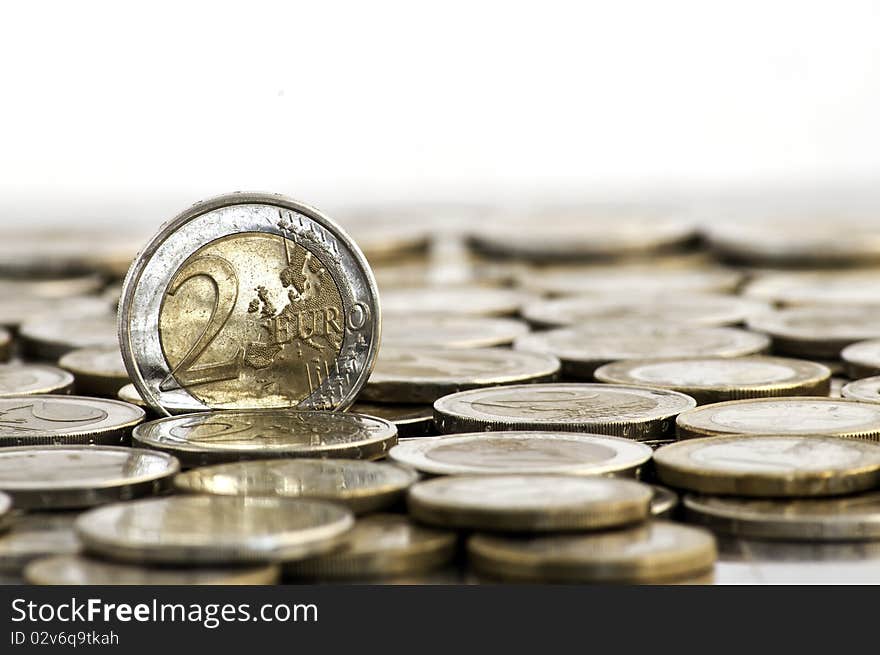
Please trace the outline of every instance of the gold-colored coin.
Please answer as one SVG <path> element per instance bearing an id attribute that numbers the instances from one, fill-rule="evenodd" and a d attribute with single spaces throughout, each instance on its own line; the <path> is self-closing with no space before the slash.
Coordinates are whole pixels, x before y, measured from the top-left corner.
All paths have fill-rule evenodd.
<path id="1" fill-rule="evenodd" d="M 357 520 L 353 529 L 344 536 L 340 546 L 332 552 L 318 557 L 289 563 L 284 568 L 285 575 L 303 578 L 324 579 L 371 579 L 418 575 L 438 568 L 448 563 L 455 553 L 456 536 L 454 532 L 417 525 L 404 516 L 393 514 L 374 514 Z"/>
<path id="2" fill-rule="evenodd" d="M 787 496 L 821 496 L 847 494 L 872 488 L 880 484 L 880 444 L 838 437 L 788 435 L 784 436 L 729 436 L 694 439 L 665 446 L 654 452 L 654 462 L 659 480 L 670 486 L 710 494 L 768 497 Z"/>
<path id="3" fill-rule="evenodd" d="M 21 513 L 13 516 L 10 527 L 7 532 L 0 533 L 0 573 L 18 575 L 31 560 L 57 555 L 74 555 L 80 551 L 80 545 L 73 528 L 75 520 L 81 514 L 76 511 L 56 511 Z"/>
<path id="4" fill-rule="evenodd" d="M 566 583 L 667 583 L 691 578 L 711 571 L 717 556 L 714 537 L 706 530 L 655 519 L 644 524 L 628 528 L 591 534 L 551 535 L 516 537 L 477 535 L 470 538 L 467 545 L 469 562 L 480 573 L 504 580 L 525 582 Z"/>
<path id="5" fill-rule="evenodd" d="M 835 359 L 839 358 L 843 349 L 856 342 L 880 337 L 880 304 L 873 306 L 806 306 L 779 310 L 751 318 L 747 323 L 750 329 L 769 335 L 772 339 L 774 352 L 796 356 Z"/>
<path id="6" fill-rule="evenodd" d="M 266 496 L 315 498 L 342 503 L 356 513 L 364 513 L 390 507 L 403 498 L 406 489 L 419 478 L 414 471 L 388 463 L 337 459 L 279 459 L 232 463 L 197 468 L 175 476 L 174 485 L 180 491 L 215 495 Z"/>
<path id="7" fill-rule="evenodd" d="M 623 525 L 644 520 L 648 517 L 652 491 L 648 486 L 631 480 L 599 476 L 521 475 L 506 474 L 502 475 L 465 475 L 440 477 L 420 482 L 410 487 L 407 500 L 410 514 L 420 522 L 449 528 L 517 532 L 531 532 L 593 530 Z"/>
<path id="8" fill-rule="evenodd" d="M 356 402 L 350 409 L 352 413 L 378 417 L 395 424 L 399 438 L 407 438 L 422 437 L 436 434 L 433 421 L 433 408 L 431 404 L 422 405 Z"/>
<path id="9" fill-rule="evenodd" d="M 67 394 L 71 392 L 74 382 L 73 376 L 68 372 L 53 366 L 38 364 L 0 364 L 0 397 L 39 394 Z"/>
<path id="10" fill-rule="evenodd" d="M 91 347 L 118 348 L 115 317 L 109 313 L 100 315 L 80 316 L 62 313 L 51 318 L 45 316 L 29 320 L 21 325 L 19 333 L 22 349 L 27 356 L 34 359 L 56 362 L 64 355 L 73 350 Z"/>
<path id="11" fill-rule="evenodd" d="M 880 376 L 877 376 L 853 381 L 843 386 L 841 390 L 841 396 L 844 398 L 863 402 L 880 403 Z"/>
<path id="12" fill-rule="evenodd" d="M 184 467 L 248 460 L 276 458 L 318 458 L 379 459 L 397 442 L 396 428 L 387 421 L 375 417 L 338 412 L 302 412 L 279 410 L 217 410 L 150 421 L 140 426 L 132 435 L 134 443 L 142 447 L 163 450 L 178 457 Z"/>
<path id="13" fill-rule="evenodd" d="M 233 194 L 197 204 L 166 224 L 141 252 L 124 283 L 119 332 L 125 366 L 143 399 L 158 412 L 169 412 L 183 406 L 190 410 L 249 408 L 344 409 L 351 404 L 370 373 L 378 348 L 380 318 L 377 292 L 372 274 L 360 250 L 334 222 L 314 209 L 278 195 Z"/>
<path id="14" fill-rule="evenodd" d="M 844 348 L 840 355 L 844 363 L 847 376 L 854 380 L 869 377 L 880 375 L 880 339 L 854 343 Z"/>
<path id="15" fill-rule="evenodd" d="M 530 332 L 528 326 L 521 321 L 505 318 L 474 317 L 464 316 L 429 316 L 400 314 L 387 316 L 383 321 L 383 347 L 406 347 L 481 348 L 510 345 L 517 338 Z"/>
<path id="16" fill-rule="evenodd" d="M 741 538 L 815 542 L 880 540 L 880 491 L 832 498 L 788 499 L 759 499 L 686 495 L 683 502 L 688 520 L 702 524 L 716 532 Z"/>
<path id="17" fill-rule="evenodd" d="M 26 566 L 23 573 L 24 580 L 29 584 L 40 585 L 131 585 L 148 586 L 181 585 L 276 585 L 280 577 L 280 566 L 274 565 L 216 568 L 162 567 L 114 562 L 75 555 L 63 555 L 35 560 Z"/>
<path id="18" fill-rule="evenodd" d="M 736 358 L 699 358 L 627 360 L 606 364 L 595 371 L 595 378 L 601 382 L 657 387 L 681 392 L 691 396 L 700 404 L 759 397 L 811 395 L 825 395 L 829 394 L 831 372 L 826 366 L 809 361 L 785 358 L 755 356 Z"/>
<path id="19" fill-rule="evenodd" d="M 122 387 L 129 383 L 128 374 L 121 356 L 118 344 L 106 347 L 95 347 L 78 349 L 67 353 L 59 359 L 58 365 L 75 376 L 75 384 L 77 393 L 85 395 L 111 397 L 115 398 Z"/>
<path id="20" fill-rule="evenodd" d="M 851 400 L 817 396 L 812 397 L 757 398 L 705 405 L 679 414 L 676 423 L 678 439 L 730 435 L 813 435 L 836 436 L 874 440 L 880 440 L 880 406 Z"/>
<path id="21" fill-rule="evenodd" d="M 431 403 L 439 397 L 467 389 L 523 383 L 553 381 L 557 376 L 560 366 L 559 360 L 550 354 L 512 351 L 494 348 L 474 349 L 452 349 L 386 346 L 382 348 L 373 371 L 361 394 L 360 399 L 376 402 Z"/>

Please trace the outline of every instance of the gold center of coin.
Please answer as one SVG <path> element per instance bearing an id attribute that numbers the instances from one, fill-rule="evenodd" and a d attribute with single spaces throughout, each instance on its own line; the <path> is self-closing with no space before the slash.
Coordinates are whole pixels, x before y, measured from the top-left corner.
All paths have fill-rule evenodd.
<path id="1" fill-rule="evenodd" d="M 324 265 L 315 254 L 303 246 L 278 235 L 263 233 L 239 233 L 216 240 L 198 250 L 183 263 L 166 287 L 159 316 L 160 342 L 172 373 L 161 383 L 161 390 L 183 389 L 208 406 L 223 408 L 294 405 L 308 397 L 334 372 L 344 336 L 345 317 L 339 289 Z"/>

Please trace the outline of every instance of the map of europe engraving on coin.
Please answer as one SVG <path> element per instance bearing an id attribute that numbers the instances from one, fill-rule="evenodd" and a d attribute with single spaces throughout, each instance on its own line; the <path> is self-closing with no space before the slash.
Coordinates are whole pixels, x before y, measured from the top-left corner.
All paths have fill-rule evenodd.
<path id="1" fill-rule="evenodd" d="M 282 196 L 242 193 L 223 196 L 195 205 L 165 225 L 135 260 L 124 285 L 119 316 L 119 334 L 124 359 L 132 381 L 147 403 L 164 413 L 211 408 L 292 407 L 299 409 L 347 409 L 368 377 L 378 349 L 380 325 L 378 294 L 372 273 L 360 250 L 338 226 L 316 210 Z"/>

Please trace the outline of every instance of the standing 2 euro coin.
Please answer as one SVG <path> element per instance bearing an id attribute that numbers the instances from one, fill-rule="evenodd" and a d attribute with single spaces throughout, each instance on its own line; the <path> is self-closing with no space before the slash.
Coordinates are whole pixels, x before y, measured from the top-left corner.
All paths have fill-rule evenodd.
<path id="1" fill-rule="evenodd" d="M 368 378 L 378 349 L 380 326 L 378 295 L 373 274 L 359 249 L 343 230 L 319 211 L 279 195 L 236 193 L 196 204 L 163 226 L 134 261 L 124 284 L 119 314 L 119 336 L 126 368 L 141 395 L 151 407 L 166 414 L 181 410 L 290 407 L 303 410 L 348 408 Z"/>

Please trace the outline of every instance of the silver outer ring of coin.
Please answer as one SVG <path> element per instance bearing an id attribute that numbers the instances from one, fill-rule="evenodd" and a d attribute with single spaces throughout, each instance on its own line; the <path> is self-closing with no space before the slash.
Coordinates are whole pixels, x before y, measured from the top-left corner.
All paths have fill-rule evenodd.
<path id="1" fill-rule="evenodd" d="M 841 390 L 841 394 L 843 398 L 863 402 L 880 403 L 880 376 L 866 378 L 857 380 L 844 385 Z"/>
<path id="2" fill-rule="evenodd" d="M 0 398 L 9 396 L 57 394 L 63 395 L 71 393 L 74 383 L 74 376 L 67 371 L 52 365 L 32 363 L 21 364 L 0 364 L 0 374 L 6 371 L 27 373 L 29 371 L 38 371 L 55 378 L 54 382 L 44 381 L 40 384 L 18 389 L 14 392 L 6 394 L 0 393 Z"/>
<path id="3" fill-rule="evenodd" d="M 847 376 L 853 380 L 880 375 L 880 340 L 870 340 L 857 342 L 848 346 L 841 351 L 840 355 L 844 365 Z"/>
<path id="4" fill-rule="evenodd" d="M 171 496 L 107 505 L 86 511 L 75 520 L 74 529 L 85 550 L 114 560 L 136 563 L 161 563 L 178 564 L 278 562 L 303 558 L 324 553 L 336 546 L 339 539 L 355 524 L 351 512 L 342 506 L 324 501 L 282 498 L 243 498 L 208 496 Z M 241 536 L 234 540 L 225 542 L 207 532 L 196 541 L 190 539 L 176 540 L 170 533 L 164 542 L 143 534 L 141 538 L 126 538 L 112 533 L 112 527 L 106 523 L 117 521 L 121 513 L 136 512 L 147 503 L 215 505 L 222 512 L 224 504 L 230 507 L 248 503 L 275 505 L 280 518 L 301 506 L 325 513 L 328 519 L 325 523 L 307 528 L 284 530 L 280 529 L 273 535 Z M 174 511 L 173 506 L 164 512 Z"/>
<path id="5" fill-rule="evenodd" d="M 227 463 L 257 459 L 306 457 L 320 458 L 331 457 L 350 459 L 379 459 L 397 442 L 397 430 L 393 423 L 377 417 L 369 416 L 370 420 L 375 421 L 384 429 L 372 439 L 313 449 L 309 451 L 300 448 L 247 450 L 231 448 L 227 449 L 221 448 L 209 449 L 202 446 L 194 446 L 184 441 L 174 442 L 162 439 L 150 434 L 154 429 L 163 430 L 167 425 L 203 418 L 209 419 L 216 414 L 221 416 L 233 414 L 271 413 L 285 410 L 273 409 L 260 409 L 256 410 L 216 410 L 212 412 L 193 413 L 161 418 L 145 423 L 132 432 L 132 442 L 139 447 L 164 451 L 176 457 L 184 468 Z M 338 412 L 339 416 L 354 416 L 353 414 Z M 311 412 L 319 414 L 324 412 Z"/>
<path id="6" fill-rule="evenodd" d="M 254 460 L 242 462 L 236 462 L 196 468 L 176 476 L 173 483 L 176 490 L 181 492 L 214 495 L 269 496 L 316 499 L 339 503 L 349 508 L 356 514 L 362 514 L 386 508 L 403 498 L 406 489 L 418 480 L 418 474 L 409 468 L 392 463 L 361 460 L 327 459 L 308 459 L 304 458 L 287 460 L 278 458 L 270 460 Z M 225 493 L 207 489 L 199 483 L 199 478 L 214 476 L 220 476 L 226 479 L 252 476 L 248 469 L 263 466 L 272 466 L 284 462 L 307 468 L 315 468 L 337 466 L 341 469 L 347 467 L 367 473 L 371 470 L 378 473 L 383 471 L 400 475 L 401 479 L 397 482 L 388 480 L 370 487 L 343 488 L 341 484 L 335 494 L 327 495 L 312 493 L 270 493 L 266 494 L 246 493 Z M 296 490 L 302 492 L 300 485 L 293 485 Z M 308 473 L 304 472 L 302 477 L 307 477 Z M 292 480 L 296 480 L 296 476 L 291 476 Z"/>
<path id="7" fill-rule="evenodd" d="M 805 499 L 742 499 L 734 497 L 710 497 L 688 494 L 682 499 L 686 519 L 690 522 L 701 524 L 715 532 L 743 538 L 792 541 L 824 542 L 833 541 L 874 541 L 880 538 L 880 511 L 867 511 L 862 514 L 836 513 L 819 514 L 798 512 L 797 505 L 807 503 L 830 504 L 868 496 L 879 497 L 880 493 L 874 492 L 867 494 L 837 498 Z M 752 505 L 762 503 L 777 505 L 781 511 L 772 514 L 764 513 Z"/>
<path id="8" fill-rule="evenodd" d="M 370 267 L 357 245 L 340 226 L 314 208 L 280 195 L 259 193 L 236 193 L 216 197 L 196 204 L 163 225 L 135 259 L 124 282 L 118 317 L 119 338 L 123 359 L 132 382 L 147 404 L 159 414 L 168 415 L 178 408 L 194 411 L 211 409 L 184 390 L 160 391 L 159 384 L 172 373 L 161 347 L 158 322 L 164 291 L 175 272 L 194 252 L 214 240 L 237 233 L 256 232 L 274 234 L 283 238 L 290 238 L 290 232 L 282 228 L 280 217 L 298 221 L 303 228 L 297 238 L 309 241 L 315 255 L 337 283 L 347 318 L 356 305 L 364 318 L 363 331 L 346 328 L 341 348 L 350 350 L 354 355 L 352 366 L 358 373 L 355 380 L 333 405 L 335 409 L 344 409 L 352 404 L 369 376 L 378 351 L 381 323 L 378 289 Z M 297 405 L 298 409 L 314 409 L 321 394 L 334 398 L 335 391 L 330 388 L 333 376 L 329 376 L 311 394 Z M 365 338 L 366 345 L 357 345 L 357 337 Z"/>
<path id="9" fill-rule="evenodd" d="M 654 454 L 654 464 L 658 478 L 663 484 L 704 494 L 752 497 L 796 497 L 831 496 L 855 493 L 876 487 L 880 481 L 880 445 L 868 441 L 831 436 L 807 435 L 727 435 L 681 441 L 657 450 Z M 692 459 L 692 453 L 705 448 L 713 448 L 730 443 L 748 443 L 752 441 L 782 440 L 793 441 L 800 439 L 807 440 L 812 443 L 823 442 L 835 443 L 860 451 L 865 458 L 873 455 L 875 461 L 864 461 L 846 467 L 830 468 L 823 470 L 768 471 L 761 468 L 761 462 L 756 462 L 753 470 L 732 470 L 708 463 L 701 465 Z"/>
<path id="10" fill-rule="evenodd" d="M 216 568 L 187 568 L 139 566 L 93 559 L 77 555 L 60 555 L 38 559 L 28 564 L 22 574 L 25 581 L 33 585 L 95 585 L 134 584 L 150 586 L 155 585 L 269 585 L 276 584 L 280 577 L 280 568 L 276 565 Z M 125 577 L 124 571 L 137 577 L 137 581 Z M 97 571 L 105 577 L 88 579 Z M 178 581 L 173 580 L 176 573 L 181 577 Z M 159 577 L 151 579 L 152 574 Z"/>
<path id="11" fill-rule="evenodd" d="M 93 423 L 90 427 L 66 429 L 60 432 L 38 431 L 34 434 L 9 432 L 0 426 L 0 447 L 55 445 L 69 446 L 78 444 L 89 445 L 120 445 L 129 440 L 132 429 L 144 420 L 146 414 L 142 408 L 117 400 L 69 395 L 50 395 L 36 394 L 20 396 L 8 396 L 0 398 L 0 405 L 9 402 L 22 403 L 26 406 L 38 401 L 55 402 L 81 401 L 87 404 L 100 404 L 125 410 L 131 417 L 127 420 L 111 423 L 96 430 Z"/>
<path id="12" fill-rule="evenodd" d="M 509 532 L 539 532 L 596 530 L 641 522 L 650 516 L 650 501 L 652 494 L 650 487 L 634 480 L 593 476 L 542 475 L 538 474 L 521 475 L 510 474 L 489 476 L 477 475 L 443 476 L 416 483 L 408 490 L 407 503 L 409 514 L 419 522 L 445 528 Z M 482 505 L 478 497 L 471 503 L 462 503 L 445 497 L 442 487 L 484 483 L 504 483 L 515 479 L 524 484 L 542 482 L 546 484 L 556 483 L 601 484 L 618 487 L 622 497 L 587 501 L 582 499 L 572 502 L 568 499 L 554 503 L 548 502 L 545 507 L 495 507 Z"/>
<path id="13" fill-rule="evenodd" d="M 467 389 L 514 384 L 552 382 L 557 378 L 560 368 L 560 362 L 555 356 L 545 353 L 493 349 L 386 348 L 407 353 L 427 353 L 441 358 L 445 353 L 452 357 L 493 359 L 497 365 L 498 360 L 517 361 L 519 371 L 509 370 L 504 375 L 487 370 L 481 375 L 475 376 L 448 374 L 417 376 L 397 375 L 381 371 L 377 366 L 358 399 L 371 402 L 412 403 L 418 404 L 431 403 L 443 396 Z"/>
<path id="14" fill-rule="evenodd" d="M 651 459 L 653 451 L 648 446 L 630 439 L 583 433 L 503 431 L 447 435 L 420 439 L 399 443 L 390 450 L 388 455 L 391 460 L 411 467 L 421 472 L 436 475 L 543 474 L 589 475 L 622 475 L 631 474 Z M 612 458 L 599 464 L 573 461 L 566 465 L 538 467 L 516 467 L 515 463 L 505 468 L 482 466 L 478 464 L 449 464 L 432 460 L 429 456 L 433 449 L 444 446 L 463 444 L 484 444 L 513 438 L 519 441 L 566 442 L 609 447 L 616 451 Z"/>
<path id="15" fill-rule="evenodd" d="M 752 356 L 737 358 L 716 358 L 710 357 L 622 360 L 605 364 L 595 371 L 595 378 L 599 381 L 612 384 L 635 385 L 673 390 L 692 396 L 700 405 L 711 403 L 759 397 L 774 397 L 798 395 L 827 395 L 830 391 L 831 370 L 826 366 L 813 361 L 764 356 Z M 788 380 L 751 383 L 704 384 L 678 383 L 668 380 L 662 382 L 640 379 L 630 373 L 633 369 L 677 363 L 685 364 L 711 361 L 735 365 L 750 362 L 789 367 L 797 375 Z"/>
<path id="16" fill-rule="evenodd" d="M 653 441 L 673 437 L 675 430 L 675 417 L 680 413 L 696 407 L 696 401 L 688 395 L 673 391 L 638 386 L 609 385 L 600 383 L 549 383 L 536 385 L 515 385 L 477 389 L 452 394 L 439 399 L 434 404 L 434 422 L 439 432 L 446 434 L 486 431 L 532 430 L 537 431 L 587 432 L 622 437 L 639 441 Z M 524 390 L 532 392 L 551 387 L 574 390 L 581 388 L 596 388 L 605 391 L 613 390 L 634 395 L 644 394 L 667 397 L 678 401 L 681 406 L 640 418 L 617 419 L 611 418 L 603 420 L 554 418 L 543 420 L 520 418 L 506 419 L 502 416 L 486 417 L 456 411 L 449 405 L 469 396 L 498 391 Z"/>
<path id="17" fill-rule="evenodd" d="M 0 459 L 20 454 L 56 452 L 72 452 L 85 459 L 92 453 L 118 453 L 129 458 L 147 455 L 163 461 L 165 469 L 148 475 L 136 474 L 107 479 L 88 486 L 73 485 L 63 481 L 39 481 L 35 478 L 16 484 L 0 479 L 0 488 L 13 499 L 14 506 L 18 509 L 51 509 L 55 510 L 91 507 L 112 502 L 130 500 L 138 497 L 163 493 L 171 489 L 173 477 L 180 471 L 179 461 L 174 457 L 162 452 L 111 446 L 73 445 L 69 446 L 32 446 L 5 448 L 0 449 Z"/>

